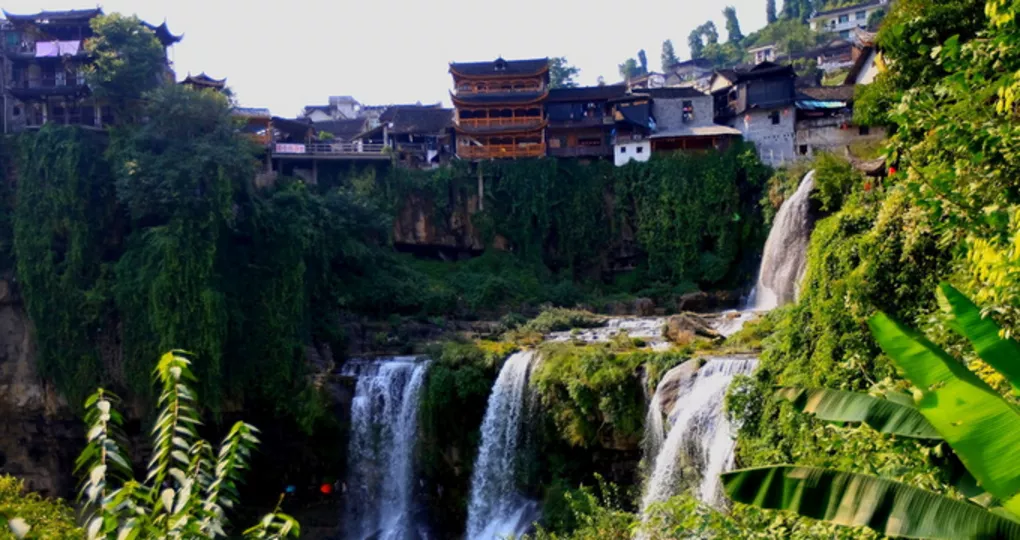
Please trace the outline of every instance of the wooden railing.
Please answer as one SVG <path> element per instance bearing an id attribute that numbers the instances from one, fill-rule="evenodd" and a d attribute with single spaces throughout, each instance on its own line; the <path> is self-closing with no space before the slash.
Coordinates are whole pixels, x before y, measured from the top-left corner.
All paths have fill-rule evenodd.
<path id="1" fill-rule="evenodd" d="M 491 94 L 492 93 L 530 93 L 543 92 L 545 89 L 544 85 L 516 85 L 510 88 L 490 87 L 477 88 L 470 86 L 462 86 L 457 88 L 457 95 Z"/>
<path id="2" fill-rule="evenodd" d="M 471 128 L 482 128 L 512 126 L 519 126 L 538 125 L 544 120 L 540 117 L 531 116 L 533 117 L 507 117 L 485 118 L 468 118 L 459 120 L 460 126 Z"/>
<path id="3" fill-rule="evenodd" d="M 333 155 L 354 154 L 382 154 L 386 145 L 380 144 L 342 143 L 323 143 L 291 144 L 277 143 L 272 151 L 277 154 Z"/>
<path id="4" fill-rule="evenodd" d="M 516 145 L 459 146 L 457 150 L 458 157 L 466 159 L 520 158 L 535 157 L 545 156 L 546 148 L 544 143 L 538 144 Z"/>

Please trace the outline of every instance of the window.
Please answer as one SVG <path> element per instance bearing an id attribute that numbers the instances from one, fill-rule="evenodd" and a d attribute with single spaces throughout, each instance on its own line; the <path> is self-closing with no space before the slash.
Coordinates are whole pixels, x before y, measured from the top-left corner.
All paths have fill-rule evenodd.
<path id="1" fill-rule="evenodd" d="M 838 33 L 842 39 L 849 39 L 850 35 L 850 31 L 848 30 L 844 30 Z"/>
<path id="2" fill-rule="evenodd" d="M 799 148 L 799 153 L 802 155 L 807 155 L 808 153 L 808 145 L 800 145 Z"/>
<path id="3" fill-rule="evenodd" d="M 857 11 L 855 14 L 855 19 L 859 21 L 864 20 L 866 20 L 867 16 L 867 12 L 863 10 L 861 11 Z"/>
<path id="4" fill-rule="evenodd" d="M 849 22 L 850 18 L 849 14 L 845 14 L 847 15 L 840 15 L 838 21 L 841 24 Z"/>
<path id="5" fill-rule="evenodd" d="M 625 146 L 621 146 L 620 149 L 620 154 L 624 154 L 627 152 L 627 148 Z"/>
<path id="6" fill-rule="evenodd" d="M 692 121 L 694 114 L 693 105 L 693 101 L 687 100 L 682 101 L 682 119 L 683 123 L 688 123 Z"/>
<path id="7" fill-rule="evenodd" d="M 869 135 L 870 133 L 870 127 L 868 126 L 859 126 L 859 135 L 864 136 Z"/>
<path id="8" fill-rule="evenodd" d="M 638 155 L 639 154 L 643 153 L 643 147 L 639 146 L 637 146 L 635 151 Z"/>
<path id="9" fill-rule="evenodd" d="M 772 111 L 769 115 L 770 120 L 773 125 L 779 125 L 781 120 L 780 116 L 780 112 L 778 111 Z"/>

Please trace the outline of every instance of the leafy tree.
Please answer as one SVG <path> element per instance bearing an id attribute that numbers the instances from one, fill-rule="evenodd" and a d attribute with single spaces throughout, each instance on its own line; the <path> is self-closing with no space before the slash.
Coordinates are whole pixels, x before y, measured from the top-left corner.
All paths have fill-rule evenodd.
<path id="1" fill-rule="evenodd" d="M 879 29 L 887 13 L 884 8 L 879 8 L 871 13 L 868 17 L 867 22 L 867 26 L 868 30 L 873 32 Z"/>
<path id="2" fill-rule="evenodd" d="M 638 50 L 638 59 L 640 67 L 642 74 L 648 73 L 648 62 L 646 53 L 644 49 Z"/>
<path id="3" fill-rule="evenodd" d="M 779 466 L 743 470 L 722 475 L 727 492 L 735 501 L 767 508 L 792 510 L 802 515 L 846 525 L 868 526 L 886 535 L 939 538 L 1016 538 L 1020 533 L 1020 475 L 1010 451 L 1020 445 L 1020 411 L 958 360 L 922 336 L 880 312 L 869 321 L 875 340 L 915 387 L 913 397 L 893 392 L 883 399 L 830 390 L 780 390 L 801 408 L 831 422 L 862 421 L 884 432 L 911 437 L 944 438 L 973 476 L 970 486 L 978 486 L 1001 505 L 996 514 L 978 506 L 889 480 L 866 475 L 814 468 Z M 957 289 L 943 283 L 941 293 L 953 317 L 950 327 L 971 344 L 979 358 L 1012 386 L 1015 394 L 1020 386 L 1020 343 L 1000 336 L 1002 329 Z"/>
<path id="4" fill-rule="evenodd" d="M 152 433 L 152 455 L 144 481 L 136 480 L 123 445 L 122 418 L 115 408 L 117 398 L 101 388 L 86 401 L 87 445 L 78 459 L 77 468 L 84 473 L 80 496 L 90 514 L 85 523 L 86 535 L 88 539 L 187 538 L 214 538 L 226 536 L 229 525 L 225 512 L 239 502 L 238 486 L 258 441 L 256 427 L 237 421 L 217 449 L 198 435 L 197 427 L 201 425 L 196 394 L 191 385 L 195 380 L 186 352 L 172 351 L 161 356 L 155 371 L 155 377 L 161 388 L 158 417 Z M 247 538 L 285 538 L 299 536 L 298 522 L 277 509 L 244 533 Z"/>
<path id="5" fill-rule="evenodd" d="M 574 78 L 580 73 L 580 69 L 569 64 L 566 57 L 554 57 L 549 60 L 550 88 L 573 88 L 578 86 Z"/>
<path id="6" fill-rule="evenodd" d="M 115 13 L 94 18 L 89 23 L 95 35 L 86 41 L 85 48 L 93 58 L 86 68 L 89 85 L 96 96 L 108 100 L 121 111 L 129 104 L 138 100 L 146 92 L 166 82 L 167 70 L 165 51 L 153 32 L 145 26 L 134 16 L 128 17 Z"/>
<path id="7" fill-rule="evenodd" d="M 792 20 L 799 20 L 801 17 L 801 0 L 784 0 L 783 7 L 783 15 L 785 19 Z"/>
<path id="8" fill-rule="evenodd" d="M 600 75 L 597 79 L 597 86 L 605 86 L 606 84 L 605 77 Z"/>
<path id="9" fill-rule="evenodd" d="M 778 20 L 776 8 L 776 0 L 766 0 L 766 12 L 767 24 L 770 24 L 774 23 Z"/>
<path id="10" fill-rule="evenodd" d="M 644 74 L 638 61 L 633 58 L 629 58 L 623 63 L 618 66 L 620 75 L 626 80 L 630 80 L 630 79 Z"/>
<path id="11" fill-rule="evenodd" d="M 671 40 L 667 39 L 662 43 L 661 61 L 661 65 L 664 72 L 668 71 L 670 67 L 676 64 L 680 61 L 675 52 L 675 50 Z"/>
<path id="12" fill-rule="evenodd" d="M 69 540 L 81 538 L 83 532 L 76 525 L 73 509 L 60 500 L 47 500 L 34 493 L 25 493 L 24 484 L 21 480 L 10 476 L 0 476 L 0 538 L 11 538 L 4 531 L 8 531 L 16 538 L 31 538 L 61 540 Z"/>
<path id="13" fill-rule="evenodd" d="M 692 30 L 688 38 L 688 42 L 692 58 L 701 58 L 706 45 L 718 44 L 718 33 L 713 21 L 708 21 Z"/>
<path id="14" fill-rule="evenodd" d="M 735 8 L 732 6 L 728 6 L 723 10 L 723 14 L 726 20 L 726 28 L 728 35 L 728 42 L 731 43 L 738 44 L 745 38 L 741 31 Z"/>

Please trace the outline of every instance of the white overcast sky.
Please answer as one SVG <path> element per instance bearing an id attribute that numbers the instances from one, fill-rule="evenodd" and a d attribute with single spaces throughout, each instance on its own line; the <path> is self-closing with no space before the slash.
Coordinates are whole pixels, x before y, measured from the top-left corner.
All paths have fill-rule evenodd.
<path id="1" fill-rule="evenodd" d="M 610 83 L 619 80 L 617 65 L 644 47 L 652 70 L 660 69 L 661 42 L 671 38 L 681 59 L 688 59 L 687 36 L 692 29 L 709 19 L 715 21 L 722 40 L 727 39 L 721 10 L 727 5 L 735 5 L 744 34 L 764 26 L 766 0 L 499 0 L 277 0 L 106 0 L 100 3 L 105 11 L 132 14 L 157 25 L 165 19 L 173 32 L 184 35 L 184 40 L 171 49 L 178 77 L 204 71 L 215 78 L 225 77 L 243 106 L 271 108 L 275 115 L 293 116 L 306 104 L 325 104 L 329 95 L 351 95 L 365 104 L 449 102 L 448 62 L 490 60 L 501 54 L 508 59 L 565 55 L 581 71 L 579 82 L 593 85 L 601 74 Z M 0 0 L 0 6 L 12 13 L 94 7 L 90 0 Z"/>

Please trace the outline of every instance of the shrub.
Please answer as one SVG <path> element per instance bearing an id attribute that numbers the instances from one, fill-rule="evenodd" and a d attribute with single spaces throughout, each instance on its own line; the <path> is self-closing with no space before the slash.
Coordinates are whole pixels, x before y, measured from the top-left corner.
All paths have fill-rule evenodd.
<path id="1" fill-rule="evenodd" d="M 24 493 L 24 482 L 12 476 L 0 476 L 0 539 L 10 538 L 18 535 L 15 530 L 23 531 L 25 526 L 29 527 L 28 531 L 31 537 L 56 540 L 81 538 L 82 530 L 76 526 L 73 510 L 61 500 L 47 500 L 34 493 Z M 5 517 L 11 521 L 10 532 L 5 524 Z"/>

